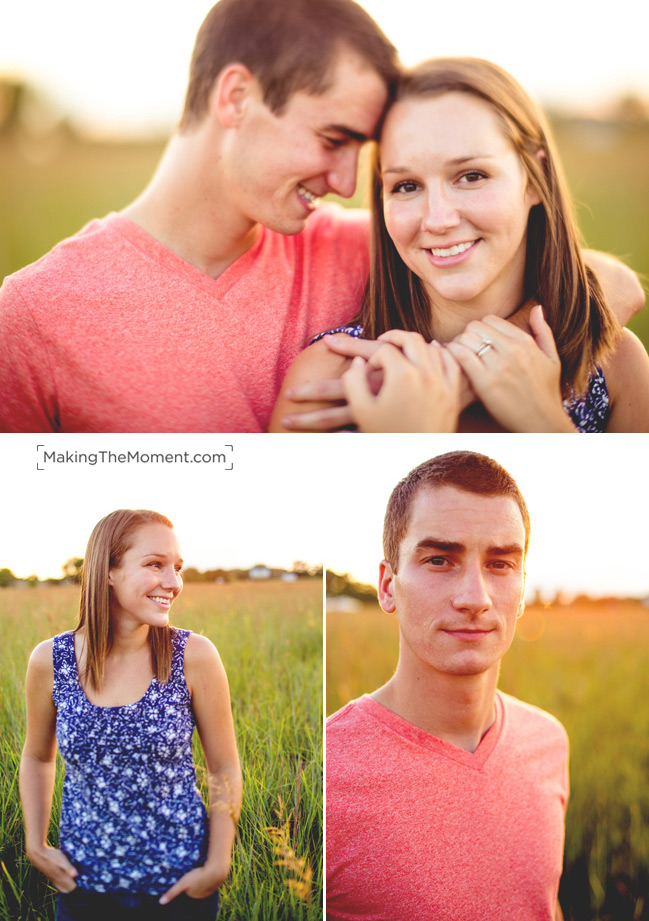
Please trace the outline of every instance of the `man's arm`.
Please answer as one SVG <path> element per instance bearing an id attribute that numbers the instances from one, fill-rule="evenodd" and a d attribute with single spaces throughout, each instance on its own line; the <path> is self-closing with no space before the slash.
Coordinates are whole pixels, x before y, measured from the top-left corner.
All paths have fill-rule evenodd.
<path id="1" fill-rule="evenodd" d="M 0 290 L 0 374 L 0 432 L 55 432 L 54 418 L 56 410 L 48 358 L 41 333 L 22 297 L 14 276 L 6 279 Z"/>
<path id="2" fill-rule="evenodd" d="M 636 273 L 614 257 L 606 254 L 591 250 L 584 250 L 582 254 L 587 265 L 596 274 L 608 302 L 621 325 L 625 326 L 631 318 L 645 306 L 645 293 Z"/>

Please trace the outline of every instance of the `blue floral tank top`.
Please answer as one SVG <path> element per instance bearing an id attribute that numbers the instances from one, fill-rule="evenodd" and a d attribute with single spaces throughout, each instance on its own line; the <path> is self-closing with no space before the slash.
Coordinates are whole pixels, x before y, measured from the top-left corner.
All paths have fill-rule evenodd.
<path id="1" fill-rule="evenodd" d="M 610 404 L 609 395 L 604 374 L 600 366 L 593 368 L 586 393 L 582 396 L 570 396 L 563 400 L 564 407 L 579 433 L 600 433 L 605 432 L 609 414 Z M 365 338 L 362 325 L 344 325 L 319 334 L 312 339 L 310 345 L 327 335 L 338 333 L 344 333 L 356 338 Z"/>
<path id="2" fill-rule="evenodd" d="M 120 890 L 158 896 L 167 890 L 186 872 L 206 861 L 208 833 L 206 808 L 197 789 L 192 754 L 192 739 L 195 722 L 184 674 L 184 653 L 189 631 L 172 629 L 172 672 L 166 685 L 154 678 L 143 697 L 135 703 L 111 708 L 93 705 L 81 688 L 71 631 L 55 637 L 53 648 L 54 679 L 53 698 L 57 710 L 56 727 L 57 743 L 66 766 L 60 827 L 60 846 L 78 871 L 77 883 L 80 888 L 101 892 Z"/>

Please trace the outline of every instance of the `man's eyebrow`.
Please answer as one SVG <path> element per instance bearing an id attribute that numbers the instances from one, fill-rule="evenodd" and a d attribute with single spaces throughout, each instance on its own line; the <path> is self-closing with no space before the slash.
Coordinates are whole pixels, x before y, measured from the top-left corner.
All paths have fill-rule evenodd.
<path id="1" fill-rule="evenodd" d="M 523 555 L 524 551 L 523 546 L 517 543 L 501 546 L 489 547 L 489 553 L 495 555 L 501 556 L 512 555 Z"/>
<path id="2" fill-rule="evenodd" d="M 367 142 L 370 138 L 366 135 L 349 128 L 344 125 L 334 124 L 328 124 L 321 128 L 321 132 L 332 132 L 341 134 L 352 140 L 362 143 Z"/>
<path id="3" fill-rule="evenodd" d="M 415 552 L 423 550 L 436 550 L 444 552 L 457 553 L 464 551 L 467 547 L 459 542 L 448 541 L 438 538 L 431 537 L 420 540 L 414 547 Z M 523 555 L 524 549 L 522 545 L 518 543 L 514 543 L 501 546 L 490 546 L 487 551 L 489 555 L 503 556 L 512 555 Z"/>
<path id="4" fill-rule="evenodd" d="M 467 548 L 462 543 L 447 541 L 437 538 L 431 537 L 420 540 L 415 546 L 415 551 L 432 549 L 449 552 L 460 552 Z"/>

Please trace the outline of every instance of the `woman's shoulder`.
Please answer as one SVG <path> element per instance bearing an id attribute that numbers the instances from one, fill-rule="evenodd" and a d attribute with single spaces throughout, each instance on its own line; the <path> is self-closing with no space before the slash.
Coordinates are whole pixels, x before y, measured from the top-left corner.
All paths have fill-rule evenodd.
<path id="1" fill-rule="evenodd" d="M 218 652 L 213 642 L 204 635 L 191 632 L 188 632 L 185 647 L 185 653 L 184 660 L 186 674 L 188 669 L 199 669 L 213 665 L 215 661 L 221 661 Z"/>
<path id="2" fill-rule="evenodd" d="M 29 658 L 27 670 L 27 680 L 31 685 L 42 687 L 44 684 L 50 692 L 54 682 L 54 657 L 53 653 L 55 638 L 50 638 L 39 643 L 32 651 Z"/>
<path id="3" fill-rule="evenodd" d="M 186 683 L 192 697 L 195 690 L 203 688 L 218 679 L 224 672 L 222 661 L 214 643 L 202 634 L 190 633 L 185 646 L 184 669 Z"/>
<path id="4" fill-rule="evenodd" d="M 298 412 L 308 412 L 331 405 L 325 401 L 302 402 L 298 403 L 292 401 L 287 395 L 287 391 L 303 383 L 315 383 L 340 378 L 352 359 L 337 354 L 329 349 L 322 338 L 309 346 L 298 355 L 289 369 L 285 378 L 272 415 L 269 432 L 285 431 L 281 424 L 281 418 L 286 414 Z M 345 332 L 335 334 L 341 338 L 347 336 Z"/>
<path id="5" fill-rule="evenodd" d="M 328 348 L 323 336 L 331 336 L 341 340 L 351 334 L 342 330 L 333 330 L 322 334 L 297 356 L 285 378 L 285 384 L 291 376 L 296 379 L 294 383 L 307 381 L 312 381 L 332 376 L 332 372 L 339 371 L 333 376 L 339 376 L 348 364 L 349 359 L 334 352 Z"/>
<path id="6" fill-rule="evenodd" d="M 52 637 L 41 642 L 33 649 L 30 658 L 30 664 L 33 663 L 35 667 L 39 668 L 47 665 L 52 666 L 54 644 L 58 637 Z"/>
<path id="7" fill-rule="evenodd" d="M 610 396 L 611 410 L 607 432 L 649 432 L 649 357 L 642 342 L 629 330 L 624 327 L 611 354 L 602 362 L 602 366 Z"/>

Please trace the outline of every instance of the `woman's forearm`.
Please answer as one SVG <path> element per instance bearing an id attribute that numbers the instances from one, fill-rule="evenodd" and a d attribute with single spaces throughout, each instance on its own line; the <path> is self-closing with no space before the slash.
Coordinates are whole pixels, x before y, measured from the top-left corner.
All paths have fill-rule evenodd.
<path id="1" fill-rule="evenodd" d="M 209 838 L 208 855 L 204 866 L 222 870 L 230 866 L 232 853 L 241 806 L 242 790 L 241 770 L 238 763 L 221 767 L 219 772 L 208 773 L 209 816 Z"/>
<path id="2" fill-rule="evenodd" d="M 20 763 L 19 780 L 20 793 L 24 820 L 26 849 L 28 857 L 37 850 L 46 846 L 51 812 L 56 770 L 56 761 L 42 761 L 23 752 Z"/>

